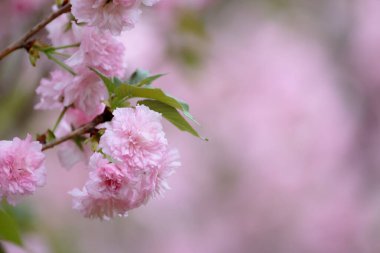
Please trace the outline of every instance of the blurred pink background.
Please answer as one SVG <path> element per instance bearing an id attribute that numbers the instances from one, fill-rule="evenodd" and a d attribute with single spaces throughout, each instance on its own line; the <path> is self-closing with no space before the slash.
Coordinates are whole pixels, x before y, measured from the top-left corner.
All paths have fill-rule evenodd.
<path id="1" fill-rule="evenodd" d="M 29 215 L 28 228 L 23 232 L 28 248 L 23 250 L 7 244 L 8 252 L 135 253 L 252 253 L 302 253 L 370 253 L 380 252 L 380 70 L 380 0 L 323 0 L 319 1 L 297 0 L 196 0 L 162 0 L 155 8 L 146 10 L 136 28 L 124 35 L 131 74 L 137 68 L 147 69 L 154 73 L 169 73 L 155 84 L 190 103 L 192 113 L 201 124 L 197 129 L 211 141 L 204 142 L 165 124 L 169 142 L 180 150 L 183 166 L 169 180 L 171 189 L 165 196 L 129 213 L 129 217 L 105 222 L 84 219 L 72 209 L 68 191 L 83 184 L 88 173 L 83 163 L 68 171 L 59 166 L 55 150 L 48 152 L 48 184 L 18 207 Z M 3 139 L 29 132 L 42 132 L 55 121 L 56 113 L 31 112 L 36 100 L 32 91 L 49 69 L 49 62 L 41 60 L 36 68 L 30 67 L 25 53 L 19 52 L 0 64 L 0 135 Z M 0 3 L 0 46 L 4 46 L 49 12 L 52 1 L 45 0 L 35 1 L 5 0 Z"/>

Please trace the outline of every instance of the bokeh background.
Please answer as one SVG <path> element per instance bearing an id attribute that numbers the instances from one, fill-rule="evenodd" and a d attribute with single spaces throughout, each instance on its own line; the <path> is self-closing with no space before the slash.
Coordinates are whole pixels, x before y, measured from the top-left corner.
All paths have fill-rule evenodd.
<path id="1" fill-rule="evenodd" d="M 85 219 L 71 209 L 71 199 L 66 192 L 84 184 L 88 171 L 83 163 L 68 171 L 61 167 L 54 150 L 48 152 L 48 183 L 32 197 L 26 199 L 12 211 L 23 230 L 26 250 L 4 243 L 7 252 L 56 253 L 232 253 L 377 253 L 380 249 L 380 0 L 162 0 L 156 7 L 146 10 L 135 29 L 125 34 L 130 74 L 138 67 L 156 73 L 168 73 L 156 84 L 190 103 L 192 113 L 202 125 L 197 129 L 211 141 L 204 142 L 165 124 L 169 142 L 180 150 L 183 166 L 168 180 L 172 188 L 163 198 L 151 201 L 145 206 L 130 212 L 128 218 L 118 218 L 108 222 Z M 54 122 L 58 112 L 49 113 L 32 111 L 36 100 L 34 89 L 51 68 L 51 63 L 42 58 L 35 69 L 29 65 L 26 53 L 19 51 L 0 63 L 0 140 L 43 131 Z M 0 5 L 0 46 L 4 47 L 49 12 L 53 1 L 47 0 L 1 0 Z"/>

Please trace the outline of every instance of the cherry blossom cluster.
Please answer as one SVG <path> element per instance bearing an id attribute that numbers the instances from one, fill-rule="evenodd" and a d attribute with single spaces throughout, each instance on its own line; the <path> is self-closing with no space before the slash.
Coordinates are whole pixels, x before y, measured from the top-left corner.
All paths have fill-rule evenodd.
<path id="1" fill-rule="evenodd" d="M 112 92 L 126 75 L 126 65 L 125 47 L 122 41 L 121 33 L 133 27 L 141 12 L 141 5 L 151 6 L 159 0 L 71 0 L 70 4 L 71 12 L 59 16 L 47 26 L 49 45 L 37 42 L 29 49 L 32 65 L 42 52 L 57 65 L 48 78 L 43 78 L 36 90 L 39 100 L 34 109 L 41 110 L 60 110 L 61 113 L 54 128 L 33 141 L 29 134 L 25 140 L 16 138 L 11 141 L 0 141 L 0 198 L 4 198 L 13 205 L 20 196 L 31 194 L 45 183 L 44 148 L 50 141 L 65 137 L 75 130 L 94 122 L 106 112 L 110 112 L 112 116 L 77 136 L 72 136 L 59 146 L 58 155 L 63 167 L 70 168 L 82 160 L 88 163 L 89 177 L 82 189 L 75 189 L 69 192 L 73 197 L 73 207 L 79 211 L 86 217 L 93 218 L 108 219 L 118 215 L 125 216 L 128 211 L 144 204 L 150 199 L 161 194 L 169 188 L 166 180 L 180 164 L 177 150 L 170 148 L 162 126 L 162 114 L 151 109 L 148 104 L 166 102 L 173 107 L 166 105 L 160 105 L 177 113 L 177 109 L 188 110 L 187 106 L 167 96 L 158 96 L 158 102 L 151 100 L 134 105 L 126 100 L 130 97 L 119 97 L 122 92 L 118 94 Z M 134 86 L 134 89 L 150 89 L 154 92 L 159 91 L 150 88 L 150 82 L 158 77 L 151 77 Z M 112 90 L 103 79 L 119 81 Z M 193 130 L 186 122 L 180 126 Z M 56 11 L 62 6 L 54 6 L 52 11 Z M 127 89 L 129 84 L 123 84 Z"/>
<path id="2" fill-rule="evenodd" d="M 114 111 L 114 117 L 111 122 L 104 124 L 105 132 L 100 139 L 99 145 L 103 153 L 94 153 L 89 160 L 90 176 L 82 190 L 76 189 L 70 192 L 74 199 L 74 208 L 79 210 L 85 217 L 97 217 L 103 219 L 107 219 L 117 215 L 126 215 L 128 210 L 138 207 L 145 203 L 152 197 L 168 189 L 166 178 L 173 173 L 174 169 L 180 166 L 178 159 L 178 152 L 174 149 L 169 149 L 167 140 L 162 129 L 161 115 L 145 106 L 136 106 L 136 108 L 119 108 Z"/>

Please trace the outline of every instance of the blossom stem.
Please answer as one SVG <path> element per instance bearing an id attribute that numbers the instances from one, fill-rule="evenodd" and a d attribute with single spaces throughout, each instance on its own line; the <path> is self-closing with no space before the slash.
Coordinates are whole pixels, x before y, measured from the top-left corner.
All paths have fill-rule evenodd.
<path id="1" fill-rule="evenodd" d="M 73 44 L 61 46 L 54 47 L 52 46 L 40 49 L 42 50 L 40 51 L 49 51 L 54 50 L 52 51 L 66 49 L 70 48 L 79 47 L 80 45 L 80 43 L 76 43 L 74 44 Z"/>
<path id="2" fill-rule="evenodd" d="M 104 112 L 96 117 L 90 122 L 74 130 L 70 133 L 62 137 L 44 145 L 42 149 L 42 151 L 44 151 L 52 148 L 58 145 L 74 138 L 85 134 L 90 133 L 96 130 L 96 126 L 100 124 L 111 120 L 113 116 L 111 111 L 110 111 L 106 108 Z"/>
<path id="3" fill-rule="evenodd" d="M 65 13 L 70 12 L 71 10 L 71 4 L 66 4 L 59 9 L 55 12 L 52 13 L 31 29 L 21 37 L 21 38 L 10 45 L 5 49 L 1 51 L 0 52 L 0 61 L 7 56 L 18 49 L 27 48 L 28 44 L 30 44 L 30 39 L 39 32 L 47 25 L 58 17 Z"/>
<path id="4" fill-rule="evenodd" d="M 69 107 L 67 106 L 66 105 L 60 114 L 52 130 L 53 132 L 54 133 L 59 125 L 64 116 L 67 111 Z"/>
<path id="5" fill-rule="evenodd" d="M 70 48 L 79 47 L 80 45 L 80 43 L 76 43 L 76 44 L 67 45 L 63 46 L 53 47 L 53 49 L 58 50 Z"/>
<path id="6" fill-rule="evenodd" d="M 74 76 L 76 76 L 77 75 L 75 71 L 73 69 L 63 62 L 56 58 L 50 53 L 44 51 L 43 53 L 44 53 L 49 60 L 51 60 L 55 63 Z"/>

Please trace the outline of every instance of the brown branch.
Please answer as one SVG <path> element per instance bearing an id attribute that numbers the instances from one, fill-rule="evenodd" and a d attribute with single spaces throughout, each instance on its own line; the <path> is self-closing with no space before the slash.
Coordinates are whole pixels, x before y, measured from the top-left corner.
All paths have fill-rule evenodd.
<path id="1" fill-rule="evenodd" d="M 0 52 L 0 61 L 7 56 L 13 52 L 19 49 L 26 48 L 28 44 L 30 44 L 29 38 L 30 39 L 40 31 L 47 25 L 51 22 L 58 17 L 63 14 L 71 11 L 71 4 L 66 4 L 55 12 L 54 12 L 44 19 L 25 34 L 18 40 L 13 43 L 5 49 L 1 51 Z"/>
<path id="2" fill-rule="evenodd" d="M 113 116 L 111 112 L 106 108 L 104 112 L 100 115 L 99 115 L 94 119 L 90 122 L 74 130 L 70 133 L 65 136 L 48 143 L 43 146 L 42 151 L 52 148 L 62 143 L 75 138 L 81 136 L 85 134 L 90 133 L 96 130 L 96 126 L 100 124 L 111 120 Z"/>

